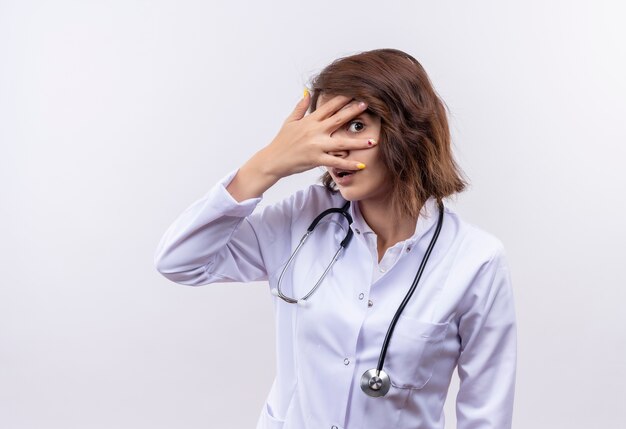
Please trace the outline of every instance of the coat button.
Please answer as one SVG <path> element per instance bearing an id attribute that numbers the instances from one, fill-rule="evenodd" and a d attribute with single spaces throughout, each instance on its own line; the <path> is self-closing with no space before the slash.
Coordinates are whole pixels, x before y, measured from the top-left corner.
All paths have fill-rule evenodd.
<path id="1" fill-rule="evenodd" d="M 363 300 L 364 298 L 364 293 L 360 293 L 358 296 L 359 300 Z"/>
<path id="2" fill-rule="evenodd" d="M 372 307 L 373 306 L 373 302 L 372 300 L 368 300 L 368 307 Z"/>
<path id="3" fill-rule="evenodd" d="M 360 230 L 357 228 L 355 228 L 355 232 L 358 234 L 361 234 Z"/>
<path id="4" fill-rule="evenodd" d="M 337 429 L 339 428 L 335 425 L 331 426 L 331 429 Z"/>
<path id="5" fill-rule="evenodd" d="M 344 365 L 346 365 L 346 366 L 350 364 L 350 360 L 347 358 L 345 358 L 344 361 Z"/>

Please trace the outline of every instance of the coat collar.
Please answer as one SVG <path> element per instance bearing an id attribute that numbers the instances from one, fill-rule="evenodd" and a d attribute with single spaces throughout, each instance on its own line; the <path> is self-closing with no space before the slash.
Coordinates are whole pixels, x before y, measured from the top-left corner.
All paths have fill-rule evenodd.
<path id="1" fill-rule="evenodd" d="M 430 197 L 425 203 L 420 211 L 417 220 L 414 234 L 406 240 L 408 244 L 412 244 L 418 241 L 437 223 L 438 216 L 438 206 L 437 201 L 434 197 Z M 375 234 L 374 232 L 366 222 L 363 217 L 359 209 L 358 201 L 354 201 L 350 205 L 349 211 L 353 219 L 352 228 L 357 235 L 362 234 Z"/>

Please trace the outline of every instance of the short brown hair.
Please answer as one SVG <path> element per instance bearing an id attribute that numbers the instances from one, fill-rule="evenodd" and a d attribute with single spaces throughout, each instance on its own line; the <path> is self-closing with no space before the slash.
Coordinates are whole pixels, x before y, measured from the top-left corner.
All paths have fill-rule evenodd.
<path id="1" fill-rule="evenodd" d="M 315 110 L 320 93 L 348 96 L 368 103 L 368 111 L 382 118 L 379 145 L 384 164 L 391 174 L 393 206 L 405 213 L 417 218 L 420 208 L 431 195 L 439 201 L 446 197 L 465 190 L 466 182 L 452 155 L 450 134 L 445 105 L 435 91 L 425 71 L 419 62 L 410 55 L 396 49 L 377 49 L 338 59 L 326 67 L 311 80 L 310 88 L 312 96 L 311 111 Z M 325 173 L 321 178 L 324 185 L 331 191 L 338 190 L 329 173 Z"/>

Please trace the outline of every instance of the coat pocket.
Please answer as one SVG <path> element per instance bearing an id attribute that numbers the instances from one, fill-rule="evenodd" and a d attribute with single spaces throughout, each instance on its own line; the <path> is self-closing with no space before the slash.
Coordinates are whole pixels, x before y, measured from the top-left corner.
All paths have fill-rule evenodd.
<path id="1" fill-rule="evenodd" d="M 284 425 L 284 420 L 279 419 L 274 416 L 268 404 L 266 403 L 261 414 L 261 416 L 256 429 L 282 429 Z"/>
<path id="2" fill-rule="evenodd" d="M 384 369 L 389 375 L 391 384 L 397 388 L 412 389 L 422 389 L 432 377 L 435 365 L 441 353 L 446 333 L 449 323 L 432 323 L 406 317 L 400 316 L 391 339 L 385 360 Z"/>

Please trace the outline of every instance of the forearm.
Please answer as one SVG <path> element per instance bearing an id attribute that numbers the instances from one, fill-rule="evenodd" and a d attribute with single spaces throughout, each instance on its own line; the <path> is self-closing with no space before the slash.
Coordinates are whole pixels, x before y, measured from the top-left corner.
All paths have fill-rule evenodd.
<path id="1" fill-rule="evenodd" d="M 251 225 L 243 220 L 251 214 L 258 201 L 250 200 L 242 204 L 235 203 L 223 187 L 233 174 L 225 178 L 202 197 L 182 212 L 167 230 L 161 239 L 155 253 L 155 266 L 164 276 L 177 283 L 194 285 L 205 284 L 216 281 L 247 281 L 263 278 L 265 273 L 256 235 L 251 229 Z"/>

